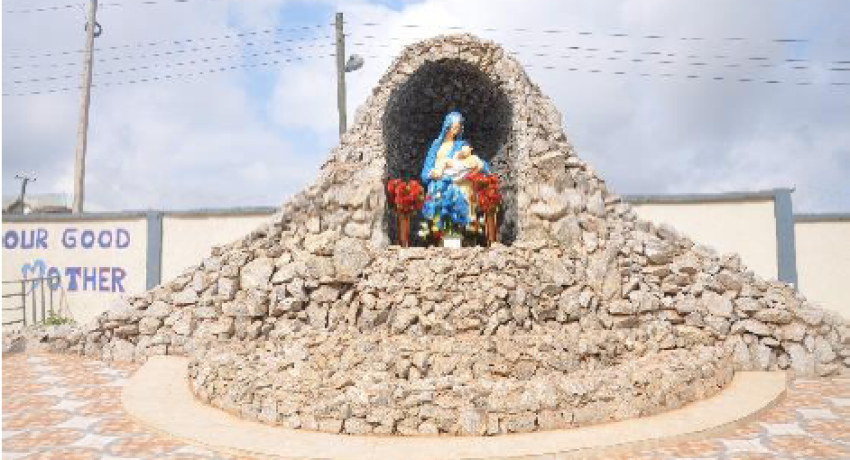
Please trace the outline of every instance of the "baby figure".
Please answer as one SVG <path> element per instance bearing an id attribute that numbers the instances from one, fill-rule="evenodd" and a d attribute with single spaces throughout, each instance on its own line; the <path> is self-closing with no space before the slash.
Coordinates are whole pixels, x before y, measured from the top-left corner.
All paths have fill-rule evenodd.
<path id="1" fill-rule="evenodd" d="M 440 177 L 451 180 L 454 185 L 463 195 L 467 203 L 469 221 L 473 223 L 476 219 L 476 204 L 473 194 L 473 186 L 471 182 L 466 179 L 467 175 L 476 171 L 480 171 L 484 166 L 483 161 L 477 156 L 472 154 L 472 147 L 466 144 L 456 153 L 454 158 L 445 160 L 435 168 L 440 172 Z"/>
<path id="2" fill-rule="evenodd" d="M 466 144 L 457 152 L 454 158 L 448 159 L 441 165 L 442 177 L 450 179 L 456 184 L 463 182 L 467 174 L 471 173 L 482 168 L 483 164 L 482 160 L 477 156 L 472 154 L 472 147 Z"/>

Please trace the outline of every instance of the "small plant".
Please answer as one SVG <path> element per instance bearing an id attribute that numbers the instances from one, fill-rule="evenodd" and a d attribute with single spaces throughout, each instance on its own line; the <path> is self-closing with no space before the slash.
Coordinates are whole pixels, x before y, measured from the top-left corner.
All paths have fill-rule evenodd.
<path id="1" fill-rule="evenodd" d="M 42 322 L 42 325 L 49 326 L 56 326 L 69 324 L 73 324 L 76 322 L 71 318 L 65 317 L 55 312 L 51 311 L 47 316 Z"/>
<path id="2" fill-rule="evenodd" d="M 422 209 L 425 199 L 425 191 L 419 182 L 413 179 L 406 182 L 400 179 L 391 179 L 388 183 L 387 189 L 390 200 L 399 214 L 407 215 Z"/>
<path id="3" fill-rule="evenodd" d="M 497 211 L 502 200 L 502 196 L 500 192 L 500 181 L 498 175 L 494 174 L 474 173 L 466 177 L 474 184 L 475 196 L 479 210 L 485 214 Z"/>

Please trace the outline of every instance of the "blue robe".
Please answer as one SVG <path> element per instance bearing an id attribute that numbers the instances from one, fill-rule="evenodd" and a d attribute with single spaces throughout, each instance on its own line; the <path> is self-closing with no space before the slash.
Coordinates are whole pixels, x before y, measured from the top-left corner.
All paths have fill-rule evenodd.
<path id="1" fill-rule="evenodd" d="M 455 121 L 463 123 L 463 116 L 458 112 L 454 111 L 449 113 L 444 120 L 440 134 L 431 144 L 421 174 L 421 178 L 426 190 L 426 198 L 422 212 L 424 217 L 431 222 L 436 217 L 435 227 L 442 230 L 448 221 L 466 227 L 469 223 L 469 204 L 461 190 L 449 178 L 432 179 L 429 175 L 435 166 L 437 153 L 444 141 L 447 132 Z M 467 142 L 462 139 L 462 130 L 456 136 L 446 158 L 451 159 Z M 489 167 L 487 163 L 483 162 L 482 172 L 489 173 Z"/>

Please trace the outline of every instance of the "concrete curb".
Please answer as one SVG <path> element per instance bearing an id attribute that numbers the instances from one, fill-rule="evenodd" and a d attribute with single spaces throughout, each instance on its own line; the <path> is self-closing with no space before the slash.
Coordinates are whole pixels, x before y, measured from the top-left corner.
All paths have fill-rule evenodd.
<path id="1" fill-rule="evenodd" d="M 681 409 L 648 417 L 566 430 L 490 437 L 432 437 L 410 438 L 336 435 L 280 428 L 244 420 L 198 402 L 190 392 L 187 382 L 187 359 L 176 357 L 152 357 L 131 379 L 122 392 L 122 404 L 129 415 L 145 425 L 172 436 L 210 448 L 235 453 L 288 458 L 335 459 L 359 460 L 366 459 L 404 458 L 412 460 L 439 459 L 472 459 L 517 458 L 553 459 L 600 455 L 604 451 L 621 451 L 669 440 L 703 435 L 738 425 L 771 407 L 786 393 L 786 375 L 781 372 L 738 372 L 727 388 L 714 397 L 688 405 Z"/>

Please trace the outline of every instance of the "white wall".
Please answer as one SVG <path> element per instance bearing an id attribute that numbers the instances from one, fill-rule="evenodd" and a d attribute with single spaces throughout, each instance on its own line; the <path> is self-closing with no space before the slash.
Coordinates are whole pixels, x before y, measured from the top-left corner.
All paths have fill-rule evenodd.
<path id="1" fill-rule="evenodd" d="M 837 220 L 797 221 L 795 225 L 797 270 L 799 289 L 809 300 L 828 309 L 839 313 L 850 321 L 850 220 Z"/>
<path id="2" fill-rule="evenodd" d="M 61 283 L 45 290 L 45 296 L 48 300 L 52 290 L 55 305 L 66 307 L 78 322 L 85 322 L 105 309 L 109 303 L 121 295 L 142 292 L 146 286 L 147 221 L 144 217 L 118 219 L 98 220 L 3 222 L 3 264 L 2 274 L 4 282 L 57 274 L 61 275 Z M 20 284 L 3 284 L 3 294 L 20 292 Z M 20 306 L 20 299 L 16 297 L 3 299 L 3 308 Z M 20 313 L 4 311 L 3 321 L 19 319 Z M 41 302 L 39 285 L 36 294 Z"/>
<path id="3" fill-rule="evenodd" d="M 639 217 L 659 224 L 666 223 L 688 236 L 695 242 L 713 247 L 722 254 L 731 253 L 740 253 L 743 262 L 757 274 L 765 278 L 776 280 L 778 275 L 776 225 L 773 199 L 745 200 L 711 202 L 701 201 L 678 203 L 666 203 L 632 204 Z"/>
<path id="4" fill-rule="evenodd" d="M 162 256 L 161 277 L 162 281 L 167 281 L 177 276 L 187 268 L 200 263 L 202 259 L 209 256 L 212 247 L 229 243 L 249 233 L 271 219 L 271 214 L 255 214 L 251 215 L 237 214 L 227 214 L 207 216 L 195 215 L 166 214 L 163 218 Z"/>
<path id="5" fill-rule="evenodd" d="M 58 273 L 62 275 L 61 287 L 52 292 L 57 299 L 64 300 L 77 320 L 83 322 L 105 310 L 118 295 L 143 292 L 146 288 L 147 266 L 147 218 L 143 215 L 104 215 L 72 220 L 68 218 L 3 222 L 3 281 L 20 280 L 25 274 L 31 278 L 38 274 Z M 760 196 L 749 200 L 674 202 L 651 201 L 632 205 L 641 218 L 660 223 L 667 223 L 699 243 L 712 246 L 722 253 L 739 253 L 746 265 L 765 278 L 777 279 L 777 256 L 776 223 L 773 198 Z M 809 299 L 850 318 L 850 219 L 817 222 L 799 221 L 795 224 L 797 269 L 800 289 Z M 164 214 L 162 224 L 161 281 L 168 281 L 208 256 L 213 246 L 226 244 L 243 236 L 269 221 L 272 213 L 256 210 L 249 213 L 220 212 Z M 103 232 L 104 243 L 121 233 L 122 247 L 101 247 L 96 240 L 90 247 L 83 247 L 79 239 L 88 230 L 97 239 Z M 19 292 L 19 285 L 3 285 L 3 293 Z M 19 299 L 4 299 L 4 307 L 18 305 Z M 3 321 L 11 320 L 14 313 L 4 312 Z M 89 275 L 85 282 L 80 275 Z"/>

